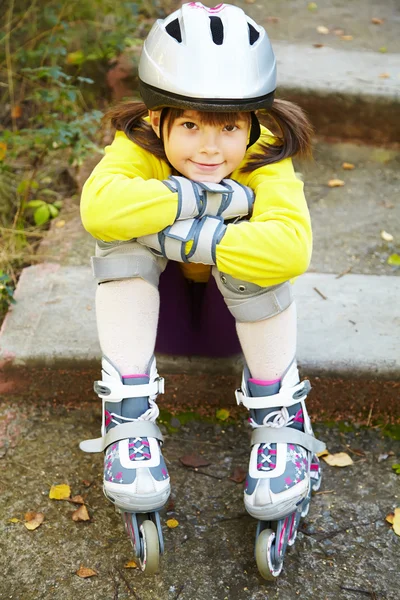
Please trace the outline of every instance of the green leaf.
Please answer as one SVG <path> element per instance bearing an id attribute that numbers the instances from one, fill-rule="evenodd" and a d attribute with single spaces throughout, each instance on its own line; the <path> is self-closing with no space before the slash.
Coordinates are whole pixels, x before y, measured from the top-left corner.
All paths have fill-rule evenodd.
<path id="1" fill-rule="evenodd" d="M 229 417 L 230 415 L 230 411 L 226 409 L 218 409 L 216 412 L 216 418 L 222 421 L 226 421 Z"/>
<path id="2" fill-rule="evenodd" d="M 49 207 L 45 202 L 45 204 L 36 209 L 34 213 L 34 218 L 35 224 L 39 226 L 49 221 L 50 217 L 50 212 Z"/>
<path id="3" fill-rule="evenodd" d="M 48 204 L 48 208 L 50 213 L 51 218 L 55 218 L 59 214 L 59 210 L 53 205 L 52 204 Z"/>
<path id="4" fill-rule="evenodd" d="M 46 202 L 42 200 L 38 199 L 34 200 L 32 200 L 28 202 L 26 206 L 32 208 L 37 208 L 41 206 L 46 204 Z"/>
<path id="5" fill-rule="evenodd" d="M 58 200 L 54 202 L 53 205 L 55 207 L 58 209 L 62 208 L 63 204 L 63 201 L 62 200 Z"/>
<path id="6" fill-rule="evenodd" d="M 391 255 L 390 255 L 387 261 L 388 264 L 394 266 L 400 266 L 400 255 L 395 253 Z"/>

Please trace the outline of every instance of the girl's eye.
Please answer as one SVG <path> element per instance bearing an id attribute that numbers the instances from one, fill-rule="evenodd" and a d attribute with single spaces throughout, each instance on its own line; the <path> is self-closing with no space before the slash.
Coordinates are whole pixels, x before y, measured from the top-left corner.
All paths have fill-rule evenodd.
<path id="1" fill-rule="evenodd" d="M 195 123 L 191 122 L 185 122 L 184 124 L 183 122 L 183 127 L 184 127 L 190 130 L 195 129 L 196 127 Z"/>
<path id="2" fill-rule="evenodd" d="M 224 128 L 225 131 L 232 132 L 237 130 L 238 129 L 236 125 L 226 125 Z"/>

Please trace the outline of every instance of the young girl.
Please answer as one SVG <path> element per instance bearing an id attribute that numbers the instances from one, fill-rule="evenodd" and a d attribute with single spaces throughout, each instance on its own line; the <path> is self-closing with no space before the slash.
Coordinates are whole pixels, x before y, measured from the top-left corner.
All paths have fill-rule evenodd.
<path id="1" fill-rule="evenodd" d="M 92 269 L 99 282 L 96 299 L 97 326 L 103 355 L 101 380 L 94 388 L 104 402 L 102 437 L 80 445 L 86 451 L 105 451 L 104 492 L 121 510 L 140 513 L 156 511 L 166 503 L 170 493 L 170 480 L 161 451 L 162 436 L 156 424 L 158 410 L 155 400 L 164 385 L 157 373 L 154 353 L 159 313 L 159 277 L 169 260 L 180 262 L 186 279 L 205 282 L 212 274 L 234 320 L 246 364 L 240 389 L 236 393 L 237 401 L 249 409 L 254 434 L 244 494 L 245 507 L 252 516 L 264 522 L 278 521 L 274 531 L 259 532 L 258 553 L 269 557 L 257 559 L 264 576 L 279 574 L 286 543 L 293 543 L 300 510 L 304 515 L 309 498 L 312 476 L 316 487 L 320 473 L 312 454 L 324 447 L 314 439 L 305 404 L 309 382 L 300 383 L 296 363 L 296 310 L 289 281 L 308 269 L 312 245 L 310 220 L 301 182 L 296 178 L 290 156 L 310 153 L 310 126 L 300 109 L 291 103 L 275 100 L 276 74 L 275 58 L 265 31 L 237 7 L 221 4 L 212 9 L 191 1 L 162 21 L 156 22 L 144 44 L 139 67 L 140 92 L 144 103 L 128 102 L 110 111 L 111 121 L 118 133 L 83 188 L 81 213 L 84 227 L 98 240 Z M 266 112 L 282 131 L 278 138 L 259 124 L 255 111 Z M 275 534 L 278 542 L 273 556 L 269 554 Z"/>

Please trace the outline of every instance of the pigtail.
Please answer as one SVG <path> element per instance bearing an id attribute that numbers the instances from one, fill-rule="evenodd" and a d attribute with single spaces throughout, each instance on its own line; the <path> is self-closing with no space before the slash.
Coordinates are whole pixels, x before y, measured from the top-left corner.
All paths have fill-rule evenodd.
<path id="1" fill-rule="evenodd" d="M 148 110 L 143 102 L 133 101 L 128 101 L 117 105 L 108 110 L 102 120 L 106 123 L 110 123 L 112 127 L 119 131 L 123 131 L 128 138 L 142 148 L 148 151 L 156 157 L 165 161 L 167 161 L 162 141 L 157 137 L 150 124 L 142 118 L 148 115 Z"/>
<path id="2" fill-rule="evenodd" d="M 269 144 L 264 142 L 259 145 L 256 152 L 252 154 L 250 149 L 250 155 L 246 164 L 241 171 L 245 172 L 249 172 L 265 165 L 275 163 L 290 157 L 297 156 L 301 158 L 311 158 L 312 154 L 311 143 L 311 139 L 313 131 L 311 124 L 303 110 L 297 105 L 288 101 L 275 99 L 272 108 L 266 113 L 259 112 L 258 117 L 273 133 L 275 137 L 275 144 Z"/>

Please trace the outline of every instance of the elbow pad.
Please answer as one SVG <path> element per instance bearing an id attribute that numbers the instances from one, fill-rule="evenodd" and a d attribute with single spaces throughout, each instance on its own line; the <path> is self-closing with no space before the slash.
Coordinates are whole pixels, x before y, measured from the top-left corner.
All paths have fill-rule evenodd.
<path id="1" fill-rule="evenodd" d="M 210 265 L 216 265 L 216 247 L 225 233 L 226 228 L 221 217 L 206 216 L 196 219 L 187 219 L 183 221 L 178 221 L 157 234 L 148 235 L 137 238 L 138 242 L 149 247 L 158 254 L 163 256 L 168 259 L 180 262 L 200 263 Z"/>
<path id="2" fill-rule="evenodd" d="M 203 183 L 193 181 L 181 176 L 170 176 L 168 180 L 162 182 L 173 192 L 178 193 L 178 208 L 176 221 L 205 216 L 217 216 L 225 219 L 229 219 L 246 216 L 250 213 L 254 202 L 254 193 L 250 188 L 230 179 L 225 179 L 220 183 L 205 182 Z"/>

